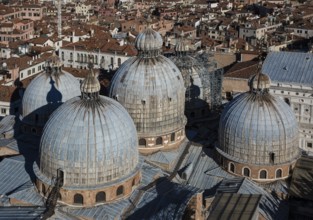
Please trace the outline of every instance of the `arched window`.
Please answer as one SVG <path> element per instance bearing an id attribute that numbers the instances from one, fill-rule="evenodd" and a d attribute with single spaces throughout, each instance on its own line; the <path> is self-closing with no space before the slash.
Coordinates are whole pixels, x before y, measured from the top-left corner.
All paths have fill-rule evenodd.
<path id="1" fill-rule="evenodd" d="M 171 141 L 175 141 L 175 133 L 172 133 L 171 136 Z"/>
<path id="2" fill-rule="evenodd" d="M 276 178 L 281 178 L 282 176 L 282 169 L 278 169 L 277 171 L 276 169 Z"/>
<path id="3" fill-rule="evenodd" d="M 97 203 L 101 202 L 105 202 L 106 200 L 106 196 L 105 192 L 98 192 L 96 195 L 96 201 Z"/>
<path id="4" fill-rule="evenodd" d="M 288 98 L 284 98 L 284 100 L 290 107 L 290 100 Z"/>
<path id="5" fill-rule="evenodd" d="M 116 194 L 118 196 L 120 196 L 124 194 L 124 187 L 123 186 L 119 186 L 117 189 Z"/>
<path id="6" fill-rule="evenodd" d="M 118 66 L 122 65 L 121 64 L 121 58 L 118 58 Z"/>
<path id="7" fill-rule="evenodd" d="M 36 134 L 37 132 L 38 131 L 34 128 L 31 129 L 33 130 L 31 130 L 33 134 Z"/>
<path id="8" fill-rule="evenodd" d="M 77 62 L 80 62 L 80 55 L 81 54 L 77 53 Z"/>
<path id="9" fill-rule="evenodd" d="M 98 64 L 98 57 L 99 56 L 95 55 L 94 63 L 97 64 Z"/>
<path id="10" fill-rule="evenodd" d="M 87 57 L 86 53 L 85 55 L 84 53 L 84 60 L 86 64 L 88 62 Z"/>
<path id="11" fill-rule="evenodd" d="M 247 177 L 250 177 L 250 172 L 249 168 L 245 167 L 243 170 L 243 175 Z"/>
<path id="12" fill-rule="evenodd" d="M 235 172 L 235 165 L 233 163 L 229 163 L 229 171 L 233 173 Z"/>
<path id="13" fill-rule="evenodd" d="M 83 204 L 83 196 L 80 194 L 75 194 L 74 197 L 74 204 L 84 205 Z"/>
<path id="14" fill-rule="evenodd" d="M 133 179 L 132 184 L 132 186 L 135 186 L 136 184 L 135 179 Z"/>
<path id="15" fill-rule="evenodd" d="M 112 67 L 114 63 L 114 58 L 112 56 L 111 58 L 111 63 Z"/>
<path id="16" fill-rule="evenodd" d="M 139 139 L 139 145 L 142 146 L 146 146 L 146 140 L 142 138 L 143 139 Z"/>
<path id="17" fill-rule="evenodd" d="M 62 50 L 61 56 L 63 62 L 64 60 L 64 52 Z"/>
<path id="18" fill-rule="evenodd" d="M 158 137 L 156 140 L 156 145 L 162 145 L 163 143 L 162 137 Z"/>
<path id="19" fill-rule="evenodd" d="M 260 179 L 266 179 L 267 177 L 267 171 L 265 170 L 261 170 L 260 173 Z"/>
<path id="20" fill-rule="evenodd" d="M 73 53 L 71 51 L 70 56 L 70 61 L 74 60 L 73 59 Z"/>

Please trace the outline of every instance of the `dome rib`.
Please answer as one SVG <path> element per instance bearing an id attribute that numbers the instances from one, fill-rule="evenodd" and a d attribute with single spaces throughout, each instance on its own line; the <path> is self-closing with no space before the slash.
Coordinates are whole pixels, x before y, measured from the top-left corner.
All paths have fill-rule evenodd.
<path id="1" fill-rule="evenodd" d="M 293 160 L 299 156 L 297 122 L 289 107 L 281 100 L 268 94 L 261 94 L 249 92 L 240 95 L 233 100 L 224 110 L 221 117 L 219 129 L 219 148 L 233 159 L 239 162 L 257 164 L 271 164 L 270 159 L 270 153 L 275 153 L 275 164 L 282 163 L 286 163 Z"/>
<path id="2" fill-rule="evenodd" d="M 121 105 L 114 101 L 108 98 L 100 96 L 98 100 L 85 100 L 78 97 L 71 99 L 54 112 L 45 127 L 40 146 L 40 153 L 41 157 L 40 164 L 40 171 L 48 178 L 52 178 L 58 168 L 64 169 L 65 177 L 65 188 L 78 188 L 82 189 L 100 186 L 122 178 L 138 169 L 138 160 L 137 137 L 136 130 L 131 118 Z"/>

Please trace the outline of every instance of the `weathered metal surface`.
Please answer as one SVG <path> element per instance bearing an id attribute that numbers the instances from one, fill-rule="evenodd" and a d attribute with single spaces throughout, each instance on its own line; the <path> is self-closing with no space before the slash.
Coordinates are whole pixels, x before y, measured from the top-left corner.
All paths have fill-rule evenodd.
<path id="1" fill-rule="evenodd" d="M 215 61 L 210 55 L 206 53 L 190 55 L 189 48 L 187 44 L 185 39 L 181 38 L 177 43 L 175 48 L 176 52 L 176 56 L 169 57 L 177 66 L 181 72 L 184 79 L 186 90 L 186 109 L 194 109 L 203 107 L 209 104 L 211 108 L 219 107 L 221 103 L 222 73 L 223 72 L 217 69 L 217 65 Z M 199 100 L 203 100 L 203 102 L 199 102 Z"/>
<path id="2" fill-rule="evenodd" d="M 276 154 L 273 163 L 278 164 L 292 161 L 298 157 L 299 153 L 298 144 L 298 126 L 294 114 L 291 109 L 284 101 L 279 98 L 266 93 L 261 93 L 247 92 L 238 96 L 227 105 L 223 112 L 220 120 L 219 133 L 219 149 L 228 157 L 238 162 L 253 164 L 271 164 L 271 153 Z"/>
<path id="3" fill-rule="evenodd" d="M 64 187 L 84 188 L 89 187 L 95 187 L 121 178 L 133 172 L 137 168 L 138 162 L 137 135 L 133 121 L 127 112 L 118 102 L 106 97 L 101 96 L 98 100 L 87 100 L 76 97 L 68 101 L 58 108 L 52 115 L 46 125 L 42 137 L 40 147 L 40 170 L 43 175 L 50 179 L 56 175 L 57 169 L 62 169 L 64 173 Z"/>
<path id="4" fill-rule="evenodd" d="M 71 74 L 62 72 L 57 74 L 52 74 L 47 72 L 43 72 L 33 79 L 27 88 L 24 94 L 22 101 L 22 111 L 21 115 L 23 119 L 23 122 L 30 124 L 44 125 L 53 111 L 63 103 L 68 100 L 74 97 L 79 96 L 81 92 L 80 89 L 79 81 L 73 76 Z"/>
<path id="5" fill-rule="evenodd" d="M 163 40 L 160 34 L 156 32 L 152 29 L 149 26 L 147 29 L 140 33 L 139 34 L 136 39 L 135 44 L 137 50 L 140 51 L 149 51 L 158 50 L 162 47 L 163 41 Z"/>
<path id="6" fill-rule="evenodd" d="M 184 107 L 185 99 L 185 91 L 183 79 L 179 70 L 172 61 L 156 52 L 160 50 L 162 45 L 162 40 L 160 34 L 150 29 L 145 31 L 139 35 L 136 41 L 136 46 L 140 53 L 144 53 L 144 56 L 133 57 L 124 62 L 115 75 L 111 83 L 110 96 L 122 104 L 127 110 L 133 119 L 140 137 L 160 136 L 165 133 L 168 133 L 182 129 L 185 125 Z"/>
<path id="7" fill-rule="evenodd" d="M 262 72 L 269 75 L 273 82 L 287 83 L 291 83 L 301 85 L 306 85 L 311 87 L 313 83 L 313 76 L 312 72 L 313 66 L 313 53 L 288 52 L 272 52 L 267 55 L 262 68 Z"/>

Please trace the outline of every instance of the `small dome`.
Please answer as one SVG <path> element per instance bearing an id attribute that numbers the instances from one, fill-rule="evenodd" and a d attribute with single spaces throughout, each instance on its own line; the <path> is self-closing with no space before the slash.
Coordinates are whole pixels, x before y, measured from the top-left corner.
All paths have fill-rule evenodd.
<path id="1" fill-rule="evenodd" d="M 107 184 L 133 174 L 138 168 L 138 160 L 137 137 L 136 129 L 131 118 L 125 109 L 117 102 L 107 97 L 99 96 L 97 100 L 93 99 L 85 99 L 81 97 L 75 97 L 65 103 L 56 110 L 51 116 L 44 129 L 40 145 L 40 170 L 43 175 L 50 179 L 57 175 L 57 169 L 61 169 L 64 173 L 64 188 L 79 189 L 103 187 Z"/>
<path id="2" fill-rule="evenodd" d="M 265 90 L 270 88 L 271 81 L 268 75 L 261 73 L 259 73 L 251 77 L 248 84 L 249 84 L 251 92 L 252 91 L 260 91 Z"/>
<path id="3" fill-rule="evenodd" d="M 87 74 L 89 75 L 85 78 L 81 84 L 81 91 L 84 93 L 95 93 L 100 91 L 101 87 L 99 82 L 97 78 L 97 74 L 96 74 L 92 72 L 92 74 Z M 89 70 L 92 71 L 94 70 Z"/>
<path id="4" fill-rule="evenodd" d="M 40 74 L 34 79 L 31 82 L 28 86 L 24 94 L 22 101 L 22 110 L 21 114 L 22 120 L 26 124 L 43 126 L 46 122 L 53 111 L 63 103 L 68 100 L 76 96 L 80 96 L 80 88 L 79 81 L 75 77 L 68 73 L 64 72 L 59 69 L 53 69 L 53 67 L 47 67 L 46 71 Z"/>
<path id="5" fill-rule="evenodd" d="M 271 155 L 275 155 L 275 164 L 283 164 L 294 160 L 298 157 L 299 153 L 298 147 L 299 143 L 298 138 L 298 128 L 297 121 L 293 112 L 289 106 L 282 100 L 278 97 L 273 96 L 268 93 L 262 93 L 246 92 L 233 99 L 225 108 L 221 116 L 219 128 L 219 151 L 227 157 L 234 161 L 248 164 L 261 165 L 271 165 Z"/>
<path id="6" fill-rule="evenodd" d="M 138 51 L 150 51 L 159 50 L 161 49 L 163 44 L 163 40 L 160 34 L 152 29 L 153 28 L 148 27 L 147 29 L 138 35 L 135 42 L 135 46 Z"/>
<path id="7" fill-rule="evenodd" d="M 178 40 L 176 45 L 175 47 L 175 51 L 178 52 L 188 52 L 189 50 L 189 46 L 186 41 L 182 38 L 183 39 Z"/>

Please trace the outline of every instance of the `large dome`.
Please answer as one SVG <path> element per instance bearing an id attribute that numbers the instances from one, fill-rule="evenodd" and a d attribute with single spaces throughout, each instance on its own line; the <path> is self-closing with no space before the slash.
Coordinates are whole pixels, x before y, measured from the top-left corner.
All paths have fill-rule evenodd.
<path id="1" fill-rule="evenodd" d="M 275 163 L 283 163 L 291 161 L 297 157 L 299 152 L 298 147 L 298 127 L 294 114 L 288 105 L 278 97 L 271 96 L 270 94 L 260 96 L 252 93 L 243 93 L 230 102 L 224 110 L 220 120 L 219 133 L 219 148 L 225 153 L 230 156 L 235 160 L 241 161 L 246 163 L 259 164 L 270 164 L 271 153 L 275 153 Z"/>
<path id="2" fill-rule="evenodd" d="M 21 116 L 22 120 L 25 124 L 37 126 L 44 126 L 44 125 L 53 111 L 63 103 L 68 100 L 76 96 L 80 96 L 80 88 L 79 81 L 75 77 L 68 73 L 63 72 L 60 67 L 52 68 L 48 67 L 43 73 L 39 74 L 36 78 L 31 81 L 24 94 L 22 101 L 22 107 Z"/>
<path id="3" fill-rule="evenodd" d="M 134 172 L 138 162 L 137 136 L 135 127 L 131 118 L 125 109 L 118 102 L 106 97 L 100 96 L 99 100 L 94 102 L 76 97 L 66 102 L 55 111 L 45 126 L 40 145 L 40 170 L 46 177 L 51 178 L 56 175 L 57 169 L 62 169 L 65 174 L 64 187 L 84 188 L 92 186 L 102 186 L 102 185 L 124 177 Z"/>
<path id="4" fill-rule="evenodd" d="M 249 81 L 251 91 L 242 94 L 233 99 L 226 107 L 223 112 L 220 120 L 219 131 L 219 148 L 221 152 L 234 160 L 250 164 L 283 164 L 294 160 L 299 155 L 298 140 L 298 125 L 294 114 L 290 107 L 281 99 L 268 93 L 270 81 L 269 77 L 264 74 L 258 74 Z"/>
<path id="5" fill-rule="evenodd" d="M 209 79 L 209 73 L 207 69 L 196 59 L 188 54 L 189 50 L 188 45 L 184 37 L 177 42 L 175 49 L 176 55 L 170 58 L 175 64 L 181 72 L 184 80 L 184 84 L 186 89 L 185 98 L 185 112 L 186 116 L 190 119 L 204 117 L 209 113 L 209 105 L 207 102 L 210 98 L 210 87 L 208 77 Z"/>
<path id="6" fill-rule="evenodd" d="M 59 199 L 68 204 L 81 205 L 89 206 L 101 202 L 112 201 L 122 196 L 129 195 L 140 180 L 140 170 L 138 158 L 137 137 L 136 129 L 131 118 L 125 109 L 117 102 L 107 97 L 99 96 L 100 87 L 97 75 L 92 70 L 92 65 L 89 65 L 91 71 L 82 83 L 81 90 L 82 95 L 71 99 L 66 102 L 53 113 L 45 126 L 40 145 L 40 162 L 39 169 L 35 164 L 35 172 L 38 178 L 37 186 L 45 195 L 47 185 L 49 186 L 56 184 L 51 181 L 56 177 L 56 183 L 61 187 Z"/>
<path id="7" fill-rule="evenodd" d="M 177 140 L 181 141 L 184 137 L 183 131 L 185 124 L 184 110 L 185 94 L 184 82 L 181 74 L 179 70 L 171 60 L 159 54 L 160 45 L 156 46 L 149 44 L 151 36 L 159 36 L 159 34 L 150 28 L 137 37 L 137 49 L 140 51 L 138 57 L 134 57 L 129 59 L 123 63 L 116 73 L 111 83 L 110 92 L 110 97 L 114 98 L 124 106 L 132 117 L 135 123 L 140 141 L 141 148 L 146 148 L 158 146 L 158 148 L 164 147 L 165 142 L 169 145 L 177 145 Z M 143 43 L 138 44 L 138 42 L 144 41 Z M 152 39 L 157 39 L 160 37 L 156 37 Z"/>

